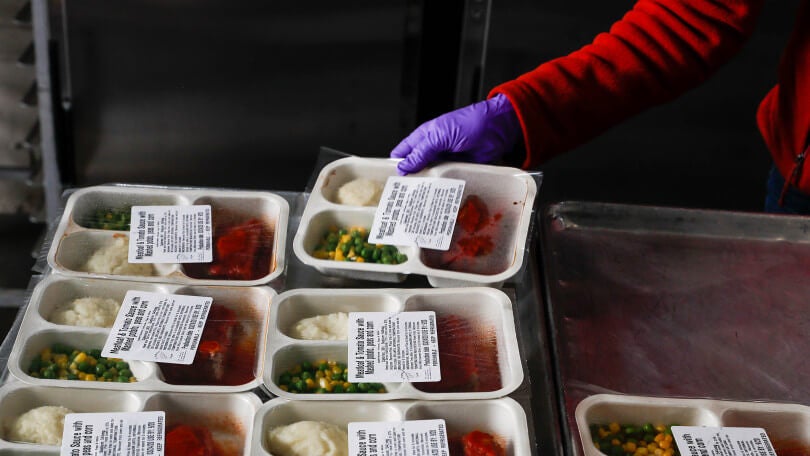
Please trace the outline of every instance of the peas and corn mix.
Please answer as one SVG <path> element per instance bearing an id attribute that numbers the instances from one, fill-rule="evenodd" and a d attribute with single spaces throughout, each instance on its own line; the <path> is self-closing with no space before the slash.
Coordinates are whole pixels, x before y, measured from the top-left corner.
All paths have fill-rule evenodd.
<path id="1" fill-rule="evenodd" d="M 392 245 L 372 244 L 368 243 L 368 229 L 363 227 L 338 228 L 333 225 L 318 243 L 313 252 L 314 258 L 341 261 L 366 262 L 395 265 L 407 261 L 408 257 Z"/>
<path id="2" fill-rule="evenodd" d="M 128 363 L 120 359 L 103 357 L 100 350 L 90 350 L 82 351 L 69 346 L 57 343 L 48 348 L 43 349 L 38 356 L 34 357 L 29 366 L 28 374 L 34 378 L 129 383 L 137 381 L 132 372 Z"/>
<path id="3" fill-rule="evenodd" d="M 671 430 L 671 426 L 655 425 L 648 423 L 641 426 L 631 425 L 621 425 L 617 422 L 613 422 L 606 425 L 591 425 L 591 434 L 595 447 L 607 456 L 622 456 L 626 455 L 641 456 L 675 456 L 679 455 Z"/>
<path id="4" fill-rule="evenodd" d="M 95 229 L 126 231 L 130 231 L 131 208 L 126 208 L 109 210 L 101 209 L 96 210 L 95 213 L 86 220 L 82 220 L 82 225 L 88 228 Z"/>
<path id="5" fill-rule="evenodd" d="M 323 360 L 319 360 L 314 363 L 302 362 L 279 376 L 278 384 L 281 389 L 292 393 L 313 393 L 318 394 L 341 393 L 386 393 L 385 386 L 379 383 L 349 383 L 347 367 L 345 363 Z"/>

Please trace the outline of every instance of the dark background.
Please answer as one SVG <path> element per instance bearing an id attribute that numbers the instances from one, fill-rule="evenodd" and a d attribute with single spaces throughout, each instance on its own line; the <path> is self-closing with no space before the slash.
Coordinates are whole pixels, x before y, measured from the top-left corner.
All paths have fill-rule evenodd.
<path id="1" fill-rule="evenodd" d="M 474 0 L 387 0 L 340 2 L 189 1 L 73 0 L 64 5 L 54 3 L 56 98 L 65 109 L 56 113 L 60 162 L 63 178 L 68 187 L 118 182 L 303 190 L 321 145 L 358 155 L 383 157 L 405 135 L 423 120 L 483 97 L 491 87 L 589 43 L 596 34 L 606 30 L 635 2 L 627 0 L 601 1 L 493 0 L 483 66 L 471 64 L 468 51 L 482 38 L 470 32 L 468 16 L 487 4 Z M 679 99 L 633 118 L 593 141 L 541 167 L 546 176 L 539 194 L 541 203 L 571 199 L 756 211 L 762 207 L 764 184 L 770 160 L 755 126 L 755 111 L 760 99 L 775 82 L 776 65 L 793 23 L 798 0 L 768 1 L 756 32 L 744 49 L 710 81 Z M 5 272 L 0 278 L 0 287 L 25 289 L 41 229 L 18 218 L 3 219 L 0 243 Z M 5 334 L 15 311 L 0 310 L 0 335 Z"/>

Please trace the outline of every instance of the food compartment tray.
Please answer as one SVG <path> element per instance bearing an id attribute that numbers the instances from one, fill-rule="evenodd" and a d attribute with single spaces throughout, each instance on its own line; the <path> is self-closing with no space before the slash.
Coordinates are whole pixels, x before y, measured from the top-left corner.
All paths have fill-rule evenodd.
<path id="1" fill-rule="evenodd" d="M 369 178 L 384 184 L 388 176 L 396 176 L 396 160 L 349 157 L 332 162 L 321 170 L 303 212 L 301 222 L 294 239 L 293 248 L 296 255 L 303 263 L 313 267 L 321 273 L 358 279 L 392 282 L 403 281 L 408 274 L 426 275 L 432 287 L 451 287 L 484 285 L 497 287 L 517 273 L 522 266 L 537 187 L 534 176 L 515 168 L 459 163 L 446 163 L 434 166 L 412 176 L 419 177 L 462 179 L 466 182 L 461 206 L 472 195 L 477 195 L 487 208 L 488 217 L 481 217 L 487 221 L 480 230 L 481 236 L 475 240 L 484 244 L 492 240 L 492 249 L 486 254 L 467 258 L 456 250 L 445 252 L 408 246 L 394 246 L 407 256 L 407 260 L 399 264 L 341 261 L 317 258 L 313 253 L 319 241 L 331 227 L 349 228 L 359 226 L 370 229 L 377 206 L 351 206 L 338 203 L 336 196 L 341 185 L 357 178 Z M 462 267 L 454 266 L 468 260 Z"/>
<path id="2" fill-rule="evenodd" d="M 523 382 L 524 372 L 517 340 L 511 300 L 502 292 L 491 287 L 448 289 L 298 289 L 285 292 L 276 298 L 270 312 L 270 325 L 263 383 L 274 395 L 295 400 L 351 400 L 376 401 L 396 399 L 458 400 L 495 398 L 507 395 L 517 389 Z M 315 394 L 309 393 L 295 393 L 283 390 L 278 383 L 281 374 L 293 368 L 296 364 L 324 360 L 348 363 L 348 341 L 300 340 L 292 336 L 291 329 L 300 319 L 340 312 L 397 312 L 401 311 L 436 311 L 439 341 L 440 365 L 442 361 L 443 322 L 467 322 L 467 331 L 454 331 L 456 349 L 461 346 L 469 352 L 468 345 L 474 347 L 473 352 L 482 352 L 494 348 L 497 352 L 497 366 L 501 387 L 493 390 L 457 392 L 426 392 L 409 383 L 384 383 L 387 392 L 370 394 L 356 393 Z M 482 372 L 484 361 L 476 361 L 481 383 L 488 372 Z M 461 358 L 460 354 L 446 352 L 451 362 Z"/>
<path id="3" fill-rule="evenodd" d="M 289 205 L 285 199 L 270 192 L 112 185 L 83 188 L 70 194 L 47 256 L 51 269 L 72 277 L 108 278 L 146 282 L 175 283 L 203 285 L 252 286 L 265 284 L 276 279 L 284 272 L 287 229 L 289 218 Z M 134 205 L 212 205 L 214 263 L 154 263 L 151 275 L 144 275 L 128 269 L 123 274 L 87 272 L 85 263 L 95 252 L 112 245 L 119 239 L 128 239 L 129 233 L 116 218 L 106 229 L 100 228 L 97 211 L 127 211 Z M 215 275 L 206 267 L 217 262 L 217 236 L 233 233 L 239 229 L 247 230 L 254 234 L 247 243 L 255 248 L 250 269 L 239 263 L 242 269 L 219 265 L 228 272 L 218 271 Z M 243 278 L 233 279 L 219 278 L 223 276 L 239 277 L 241 273 Z"/>
<path id="4" fill-rule="evenodd" d="M 180 424 L 205 427 L 211 434 L 215 442 L 227 454 L 250 455 L 254 419 L 261 405 L 260 399 L 252 393 L 209 394 L 130 391 L 101 391 L 89 389 L 69 389 L 27 385 L 19 382 L 11 382 L 0 388 L 0 455 L 60 455 L 60 446 L 11 441 L 9 432 L 13 421 L 22 414 L 34 408 L 47 405 L 66 407 L 77 413 L 165 411 L 167 429 Z"/>
<path id="5" fill-rule="evenodd" d="M 161 284 L 69 277 L 54 274 L 47 277 L 35 287 L 9 358 L 8 367 L 13 376 L 26 383 L 35 385 L 74 388 L 145 391 L 208 392 L 237 392 L 249 390 L 261 384 L 265 355 L 265 348 L 271 301 L 276 293 L 268 287 L 224 287 L 199 285 Z M 109 328 L 74 326 L 53 323 L 49 319 L 53 309 L 59 305 L 81 297 L 93 297 L 110 298 L 120 303 L 129 290 L 169 294 L 180 294 L 213 297 L 212 307 L 221 306 L 228 309 L 227 315 L 233 315 L 237 322 L 232 337 L 245 344 L 254 346 L 253 374 L 240 375 L 238 380 L 229 379 L 225 385 L 207 384 L 188 384 L 168 383 L 166 376 L 157 363 L 144 361 L 127 361 L 137 382 L 127 383 L 50 379 L 33 377 L 27 373 L 31 360 L 43 350 L 55 343 L 60 343 L 84 350 L 102 349 L 109 333 Z M 192 370 L 181 371 L 178 378 L 188 374 Z M 198 378 L 191 383 L 202 382 Z M 239 384 L 244 379 L 249 380 Z"/>
<path id="6" fill-rule="evenodd" d="M 668 426 L 677 424 L 683 426 L 734 427 L 751 427 L 764 428 L 775 449 L 777 454 L 803 454 L 810 451 L 810 407 L 796 404 L 765 402 L 749 402 L 703 399 L 690 399 L 603 394 L 588 397 L 579 403 L 574 413 L 585 456 L 599 456 L 605 454 L 594 446 L 591 425 L 604 425 L 615 422 L 625 425 L 642 425 L 646 423 Z M 803 448 L 803 453 L 788 453 L 787 449 Z"/>
<path id="7" fill-rule="evenodd" d="M 291 424 L 298 421 L 320 421 L 334 424 L 345 429 L 350 422 L 446 419 L 449 438 L 457 438 L 466 433 L 477 430 L 495 435 L 497 440 L 504 446 L 506 456 L 523 456 L 532 454 L 528 431 L 526 416 L 519 404 L 510 398 L 470 401 L 423 401 L 367 402 L 353 401 L 340 403 L 320 401 L 292 401 L 282 398 L 276 398 L 262 405 L 256 415 L 254 422 L 251 447 L 253 456 L 267 456 L 272 454 L 267 450 L 266 437 L 267 431 L 275 427 Z"/>

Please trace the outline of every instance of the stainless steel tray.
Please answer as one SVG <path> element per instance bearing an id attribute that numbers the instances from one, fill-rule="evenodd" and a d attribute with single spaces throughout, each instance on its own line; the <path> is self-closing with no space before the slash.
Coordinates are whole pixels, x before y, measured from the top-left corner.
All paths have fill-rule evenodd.
<path id="1" fill-rule="evenodd" d="M 610 392 L 649 396 L 684 397 L 810 403 L 810 364 L 806 362 L 810 339 L 810 218 L 759 214 L 571 202 L 549 206 L 542 215 L 546 299 L 557 371 L 558 395 L 563 416 L 563 440 L 568 454 L 583 454 L 574 417 L 574 409 L 587 395 Z"/>

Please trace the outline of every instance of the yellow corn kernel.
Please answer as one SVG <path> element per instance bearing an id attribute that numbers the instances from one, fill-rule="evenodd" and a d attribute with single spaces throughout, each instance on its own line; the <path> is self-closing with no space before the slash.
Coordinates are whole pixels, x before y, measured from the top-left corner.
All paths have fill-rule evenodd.
<path id="1" fill-rule="evenodd" d="M 671 447 L 672 443 L 671 441 L 661 440 L 663 441 L 659 442 L 659 445 L 661 449 L 666 449 Z"/>
<path id="2" fill-rule="evenodd" d="M 670 434 L 665 434 L 664 439 L 664 440 L 668 442 L 672 442 L 673 440 L 673 436 Z"/>
<path id="3" fill-rule="evenodd" d="M 342 374 L 343 372 L 343 370 L 338 366 L 333 366 L 332 369 L 331 369 L 334 374 Z"/>
<path id="4" fill-rule="evenodd" d="M 638 448 L 634 454 L 634 456 L 644 456 L 648 455 L 649 452 L 647 448 Z"/>
<path id="5" fill-rule="evenodd" d="M 664 434 L 660 433 L 656 435 L 655 434 L 654 441 L 657 442 L 661 442 L 664 438 Z"/>
<path id="6" fill-rule="evenodd" d="M 279 388 L 284 391 L 288 391 L 288 386 L 286 385 L 280 385 Z"/>
<path id="7" fill-rule="evenodd" d="M 74 362 L 77 363 L 84 362 L 87 360 L 87 356 L 84 352 L 80 352 L 74 359 Z"/>
<path id="8" fill-rule="evenodd" d="M 380 248 L 384 247 L 384 244 L 375 244 L 375 247 L 378 249 L 382 249 Z"/>
<path id="9" fill-rule="evenodd" d="M 619 432 L 620 428 L 620 424 L 617 422 L 611 422 L 608 426 L 608 428 L 611 433 L 615 433 Z"/>
<path id="10" fill-rule="evenodd" d="M 86 374 L 85 378 L 83 379 L 86 381 L 95 381 L 96 379 L 95 375 L 93 374 Z"/>
<path id="11" fill-rule="evenodd" d="M 343 255 L 342 250 L 339 249 L 335 251 L 334 260 L 339 261 L 343 261 L 345 258 L 344 253 Z"/>
<path id="12" fill-rule="evenodd" d="M 609 435 L 611 433 L 607 430 L 604 430 L 606 429 L 600 427 L 598 431 L 600 438 L 603 438 Z"/>
<path id="13" fill-rule="evenodd" d="M 381 393 L 385 393 L 387 392 L 385 388 L 381 388 L 376 392 Z"/>
<path id="14" fill-rule="evenodd" d="M 672 448 L 668 448 L 664 450 L 663 456 L 673 456 L 674 454 L 674 449 Z"/>
<path id="15" fill-rule="evenodd" d="M 343 382 L 342 385 L 344 388 L 345 389 L 349 388 L 350 385 L 351 387 L 351 383 L 349 382 Z"/>
<path id="16" fill-rule="evenodd" d="M 597 450 L 601 449 L 600 446 L 599 442 L 595 441 L 593 443 L 595 447 Z"/>
<path id="17" fill-rule="evenodd" d="M 328 254 L 328 258 L 330 259 L 334 259 L 335 257 L 335 253 L 336 255 L 335 251 L 330 251 Z"/>
<path id="18" fill-rule="evenodd" d="M 363 257 L 359 257 L 359 255 L 356 259 L 356 262 L 362 263 L 366 261 L 365 260 Z"/>
<path id="19" fill-rule="evenodd" d="M 329 382 L 326 378 L 322 377 L 318 379 L 318 386 L 321 388 L 327 389 L 328 384 L 329 386 Z"/>
<path id="20" fill-rule="evenodd" d="M 611 440 L 611 444 L 616 446 L 621 445 L 621 441 L 619 439 L 615 438 Z"/>
<path id="21" fill-rule="evenodd" d="M 364 227 L 358 227 L 356 228 L 359 234 L 364 237 L 367 233 L 367 229 Z"/>
<path id="22" fill-rule="evenodd" d="M 328 230 L 330 231 L 328 232 L 337 232 L 339 230 L 337 226 L 335 225 L 331 225 Z"/>
<path id="23" fill-rule="evenodd" d="M 43 349 L 40 355 L 42 361 L 50 361 L 51 357 L 51 352 L 50 348 L 47 348 Z"/>
<path id="24" fill-rule="evenodd" d="M 646 448 L 646 447 L 648 443 L 646 441 L 642 440 L 640 440 L 637 445 L 638 447 L 642 447 Z"/>
<path id="25" fill-rule="evenodd" d="M 350 234 L 343 234 L 340 239 L 340 243 L 346 243 L 350 241 L 352 239 Z"/>
<path id="26" fill-rule="evenodd" d="M 315 372 L 315 378 L 318 379 L 323 378 L 324 374 L 322 373 L 324 372 L 319 370 Z"/>
<path id="27" fill-rule="evenodd" d="M 656 456 L 662 456 L 664 451 L 663 449 L 659 448 L 652 453 Z"/>
<path id="28" fill-rule="evenodd" d="M 636 451 L 637 447 L 636 443 L 631 442 L 627 442 L 623 447 L 625 451 L 629 453 L 633 453 Z"/>
<path id="29" fill-rule="evenodd" d="M 80 372 L 77 375 L 78 379 L 81 380 L 85 380 L 85 378 L 87 375 L 86 373 Z"/>
<path id="30" fill-rule="evenodd" d="M 129 382 L 137 382 L 137 379 L 133 376 L 129 378 Z"/>
<path id="31" fill-rule="evenodd" d="M 311 389 L 315 387 L 315 383 L 313 379 L 311 378 L 307 378 L 305 381 L 305 383 L 308 389 Z"/>
<path id="32" fill-rule="evenodd" d="M 665 426 L 660 424 L 655 426 L 654 427 L 654 428 L 657 432 L 662 433 L 666 430 Z"/>
<path id="33" fill-rule="evenodd" d="M 97 362 L 97 360 L 91 356 L 88 356 L 88 362 L 92 368 L 93 367 L 96 366 Z"/>
<path id="34" fill-rule="evenodd" d="M 318 259 L 329 259 L 329 252 L 328 252 L 324 250 L 317 250 L 313 252 L 313 257 L 317 258 Z"/>
<path id="35" fill-rule="evenodd" d="M 649 443 L 647 446 L 647 451 L 648 449 L 649 453 L 654 453 L 655 450 L 659 448 L 657 444 L 655 443 Z"/>

